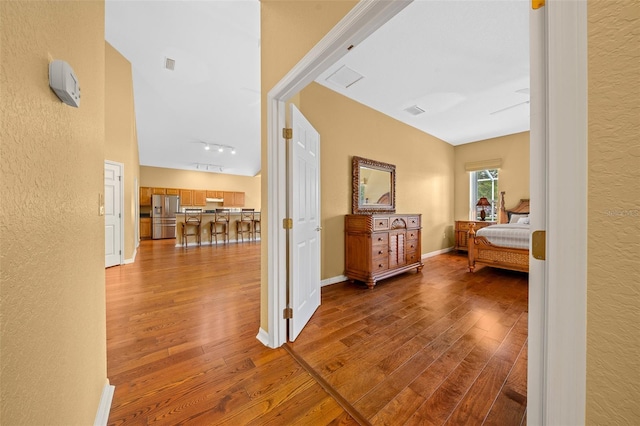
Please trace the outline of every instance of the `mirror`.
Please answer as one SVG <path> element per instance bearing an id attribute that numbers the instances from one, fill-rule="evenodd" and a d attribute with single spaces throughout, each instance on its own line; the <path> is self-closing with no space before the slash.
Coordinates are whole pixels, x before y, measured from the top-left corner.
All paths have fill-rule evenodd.
<path id="1" fill-rule="evenodd" d="M 395 213 L 395 166 L 393 165 L 376 161 L 354 156 L 352 160 L 352 214 L 391 213 Z"/>

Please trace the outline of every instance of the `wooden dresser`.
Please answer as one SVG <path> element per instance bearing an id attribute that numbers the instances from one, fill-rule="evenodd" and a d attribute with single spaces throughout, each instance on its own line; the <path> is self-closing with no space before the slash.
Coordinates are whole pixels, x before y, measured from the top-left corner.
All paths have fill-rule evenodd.
<path id="1" fill-rule="evenodd" d="M 424 265 L 421 261 L 421 214 L 352 214 L 345 216 L 345 236 L 346 276 L 351 280 L 357 280 L 365 282 L 369 288 L 373 288 L 377 281 L 416 268 L 419 273 Z"/>
<path id="2" fill-rule="evenodd" d="M 496 222 L 484 221 L 455 221 L 455 245 L 454 249 L 459 250 L 468 251 L 468 232 L 470 228 L 470 223 L 475 223 L 475 229 L 476 231 L 487 226 L 496 224 Z"/>

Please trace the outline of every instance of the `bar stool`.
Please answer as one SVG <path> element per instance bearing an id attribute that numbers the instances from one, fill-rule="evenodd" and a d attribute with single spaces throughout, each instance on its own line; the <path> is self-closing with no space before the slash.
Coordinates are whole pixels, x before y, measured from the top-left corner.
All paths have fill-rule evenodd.
<path id="1" fill-rule="evenodd" d="M 182 242 L 185 249 L 188 245 L 187 239 L 190 235 L 196 237 L 196 242 L 201 246 L 201 231 L 202 213 L 202 209 L 185 209 L 185 220 L 182 224 Z"/>
<path id="2" fill-rule="evenodd" d="M 221 235 L 224 243 L 228 243 L 229 239 L 229 231 L 230 213 L 228 209 L 216 209 L 214 217 L 214 220 L 210 222 L 210 242 L 213 243 L 214 238 L 216 245 L 218 242 L 218 236 Z"/>
<path id="3" fill-rule="evenodd" d="M 238 241 L 242 236 L 242 242 L 244 242 L 244 237 L 247 233 L 250 242 L 253 231 L 254 209 L 245 209 L 243 208 L 240 213 L 240 219 L 236 221 L 236 232 Z"/>
<path id="4" fill-rule="evenodd" d="M 253 227 L 253 237 L 256 242 L 257 240 L 257 235 L 260 234 L 261 236 L 261 227 L 260 216 L 260 212 L 254 212 Z"/>

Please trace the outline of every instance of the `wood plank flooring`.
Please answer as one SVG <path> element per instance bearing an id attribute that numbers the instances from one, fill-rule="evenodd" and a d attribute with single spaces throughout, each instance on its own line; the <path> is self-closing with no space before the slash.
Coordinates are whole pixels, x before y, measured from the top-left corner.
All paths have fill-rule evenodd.
<path id="1" fill-rule="evenodd" d="M 215 425 L 219 424 L 238 425 L 348 425 L 363 424 L 386 425 L 519 425 L 526 424 L 527 324 L 527 274 L 480 267 L 473 275 L 467 272 L 465 255 L 451 253 L 427 259 L 422 273 L 409 273 L 380 282 L 372 291 L 363 284 L 345 282 L 322 288 L 322 304 L 296 341 L 282 348 L 268 349 L 256 340 L 260 314 L 260 246 L 256 243 L 174 248 L 175 240 L 142 241 L 135 263 L 106 269 L 108 377 L 116 389 L 109 420 L 109 425 Z"/>

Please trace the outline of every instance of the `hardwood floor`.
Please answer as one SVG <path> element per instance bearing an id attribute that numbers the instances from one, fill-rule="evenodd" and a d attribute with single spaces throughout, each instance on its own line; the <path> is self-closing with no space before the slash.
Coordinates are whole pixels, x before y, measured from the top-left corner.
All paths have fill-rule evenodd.
<path id="1" fill-rule="evenodd" d="M 526 424 L 527 320 L 527 274 L 483 268 L 472 274 L 466 272 L 466 256 L 452 253 L 427 259 L 422 274 L 408 273 L 382 281 L 371 291 L 364 284 L 342 283 L 322 288 L 322 304 L 296 341 L 276 350 L 267 348 L 257 341 L 260 311 L 260 247 L 256 242 L 213 247 L 174 248 L 174 240 L 142 241 L 135 264 L 113 267 L 106 270 L 108 377 L 116 388 L 108 424 L 211 425 L 280 424 L 327 425 L 375 424 L 404 425 L 460 424 L 517 425 Z"/>

